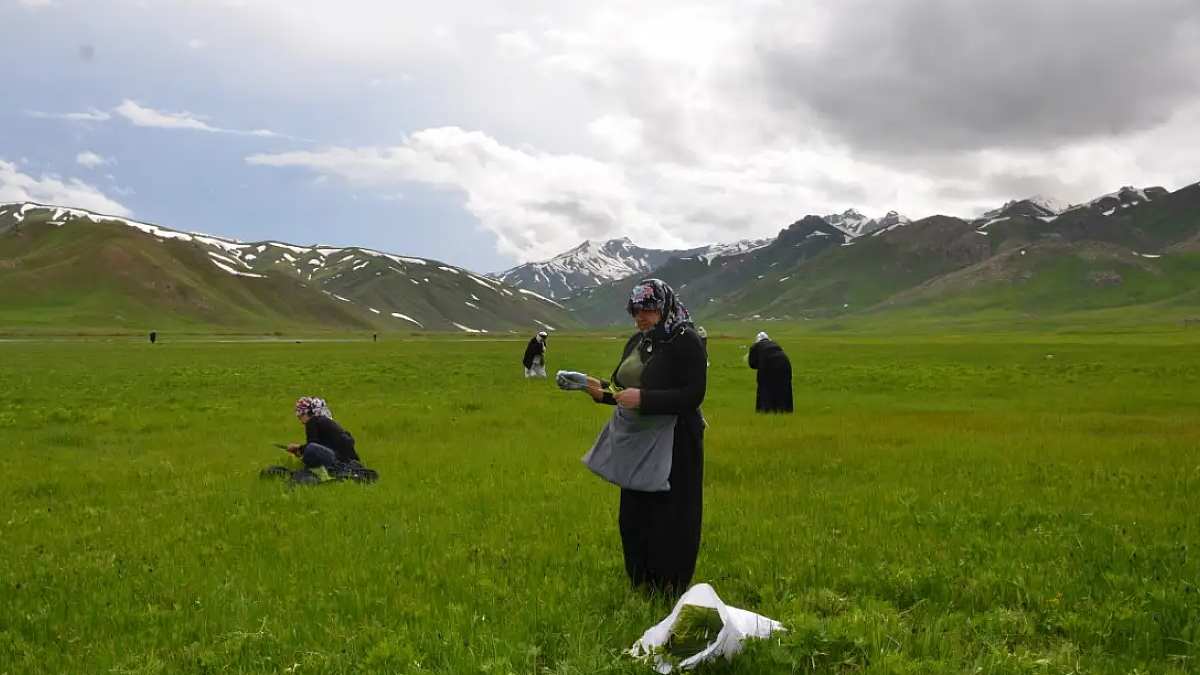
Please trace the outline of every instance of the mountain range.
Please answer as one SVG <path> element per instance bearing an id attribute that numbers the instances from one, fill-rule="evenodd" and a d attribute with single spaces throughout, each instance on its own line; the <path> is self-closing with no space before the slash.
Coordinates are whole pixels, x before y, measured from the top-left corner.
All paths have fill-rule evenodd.
<path id="1" fill-rule="evenodd" d="M 749 239 L 688 249 L 667 250 L 638 247 L 626 237 L 604 241 L 588 241 L 547 261 L 527 263 L 493 275 L 497 279 L 519 287 L 532 290 L 551 298 L 562 298 L 605 283 L 632 276 L 648 274 L 670 260 L 681 258 L 714 259 L 751 252 L 769 245 L 774 238 Z M 880 218 L 870 218 L 850 208 L 843 213 L 824 216 L 825 221 L 842 232 L 855 237 L 907 224 L 909 219 L 893 211 Z"/>
<path id="2" fill-rule="evenodd" d="M 0 325 L 30 329 L 174 326 L 183 328 L 456 331 L 467 332 L 526 331 L 624 323 L 625 295 L 636 278 L 652 274 L 673 284 L 700 321 L 789 320 L 896 311 L 958 317 L 973 312 L 1033 315 L 1132 306 L 1187 312 L 1200 303 L 1200 183 L 1177 190 L 1125 187 L 1081 204 L 1067 205 L 1039 196 L 1011 201 L 974 219 L 939 215 L 913 221 L 895 212 L 871 219 L 856 211 L 800 218 L 771 238 L 677 250 L 641 248 L 628 239 L 589 241 L 548 261 L 524 265 L 490 276 L 435 261 L 357 247 L 303 246 L 277 241 L 242 242 L 69 208 L 26 203 L 0 205 Z"/>
<path id="3" fill-rule="evenodd" d="M 653 272 L 675 287 L 698 319 L 708 321 L 797 320 L 889 311 L 924 312 L 949 318 L 987 311 L 1032 316 L 1107 308 L 1146 307 L 1164 311 L 1191 311 L 1200 301 L 1200 183 L 1172 193 L 1162 188 L 1124 188 L 1079 205 L 1068 206 L 1040 197 L 1014 200 L 978 218 L 965 219 L 940 215 L 913 221 L 897 216 L 881 227 L 855 227 L 856 218 L 807 216 L 786 227 L 769 244 L 749 252 L 712 259 L 677 256 Z M 625 322 L 624 301 L 632 277 L 587 288 L 562 301 L 582 322 L 595 325 Z"/>

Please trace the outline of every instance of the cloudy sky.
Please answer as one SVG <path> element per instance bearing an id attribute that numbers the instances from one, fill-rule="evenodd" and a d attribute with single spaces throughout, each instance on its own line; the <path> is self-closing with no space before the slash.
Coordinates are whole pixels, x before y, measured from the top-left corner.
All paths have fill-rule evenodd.
<path id="1" fill-rule="evenodd" d="M 973 215 L 1011 198 L 1040 194 L 1078 202 L 1129 184 L 1177 189 L 1200 179 L 1200 4 L 1193 0 L 801 0 L 409 2 L 405 0 L 0 0 L 0 199 L 62 203 L 245 239 L 279 238 L 300 243 L 360 244 L 490 271 L 550 256 L 587 239 L 628 236 L 643 246 L 682 246 L 770 235 L 805 214 L 840 212 Z"/>

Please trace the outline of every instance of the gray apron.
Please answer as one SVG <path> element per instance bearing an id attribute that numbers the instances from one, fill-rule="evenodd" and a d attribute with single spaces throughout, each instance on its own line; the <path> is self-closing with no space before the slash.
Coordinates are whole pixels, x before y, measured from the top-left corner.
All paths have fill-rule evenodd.
<path id="1" fill-rule="evenodd" d="M 618 406 L 589 451 L 581 460 L 588 468 L 602 478 L 623 488 L 647 492 L 661 492 L 670 490 L 669 477 L 672 465 L 673 439 L 677 414 L 644 414 Z"/>

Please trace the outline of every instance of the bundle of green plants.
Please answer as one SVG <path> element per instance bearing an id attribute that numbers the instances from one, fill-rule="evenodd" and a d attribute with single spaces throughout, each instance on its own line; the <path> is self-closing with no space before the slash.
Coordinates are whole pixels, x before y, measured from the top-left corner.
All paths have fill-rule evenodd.
<path id="1" fill-rule="evenodd" d="M 724 625 L 717 609 L 708 607 L 684 604 L 681 608 L 676 620 L 672 627 L 670 636 L 664 646 L 665 653 L 681 661 L 692 657 L 704 650 L 716 637 Z"/>

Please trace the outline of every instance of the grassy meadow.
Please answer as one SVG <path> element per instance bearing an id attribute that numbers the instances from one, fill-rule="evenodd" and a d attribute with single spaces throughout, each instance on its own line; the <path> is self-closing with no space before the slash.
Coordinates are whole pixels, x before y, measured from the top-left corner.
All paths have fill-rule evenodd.
<path id="1" fill-rule="evenodd" d="M 627 589 L 616 525 L 618 494 L 578 462 L 609 413 L 583 396 L 521 377 L 523 342 L 385 338 L 382 342 L 220 343 L 171 341 L 0 342 L 0 431 L 5 461 L 0 472 L 0 673 L 650 673 L 621 653 L 670 609 L 673 599 L 644 597 Z M 1200 668 L 1200 434 L 1196 412 L 1200 346 L 1191 335 L 972 335 L 953 337 L 807 334 L 777 335 L 794 362 L 795 416 L 755 416 L 754 375 L 743 363 L 744 338 L 711 338 L 703 543 L 695 582 L 708 581 L 727 602 L 783 621 L 789 630 L 706 673 L 1186 673 Z M 323 395 L 382 479 L 375 485 L 340 484 L 294 489 L 256 476 L 284 456 L 270 444 L 301 439 L 290 405 L 301 394 Z M 622 342 L 605 336 L 554 336 L 549 367 L 609 373 Z"/>

